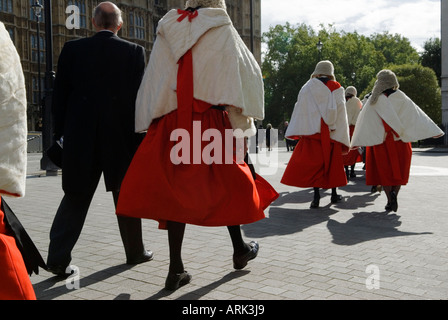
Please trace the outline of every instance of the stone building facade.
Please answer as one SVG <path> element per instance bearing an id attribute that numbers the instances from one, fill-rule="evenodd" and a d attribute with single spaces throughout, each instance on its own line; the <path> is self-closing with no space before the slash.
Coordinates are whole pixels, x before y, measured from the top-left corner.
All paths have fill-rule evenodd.
<path id="1" fill-rule="evenodd" d="M 41 107 L 39 105 L 39 58 L 41 71 L 41 92 L 44 92 L 44 77 L 46 68 L 45 31 L 45 21 L 43 12 L 40 21 L 40 36 L 37 35 L 37 19 L 31 7 L 38 0 L 0 0 L 0 19 L 8 30 L 21 58 L 26 81 L 28 96 L 29 131 L 40 130 Z M 146 49 L 148 59 L 155 39 L 155 33 L 158 22 L 171 8 L 184 8 L 185 0 L 111 0 L 119 6 L 123 13 L 124 25 L 118 36 L 141 45 Z M 79 38 L 92 36 L 94 32 L 91 21 L 93 10 L 101 0 L 52 0 L 53 38 L 53 70 L 56 70 L 58 58 L 65 42 Z M 255 56 L 261 64 L 261 0 L 230 0 L 226 0 L 228 12 L 236 28 L 249 48 L 252 48 Z M 67 19 L 73 16 L 74 11 L 70 11 L 71 6 L 75 6 L 79 11 L 79 25 L 75 28 L 67 28 Z M 253 5 L 253 38 L 251 31 L 251 1 Z M 40 4 L 45 5 L 45 0 L 39 0 Z M 73 18 L 69 23 L 73 22 Z"/>
<path id="2" fill-rule="evenodd" d="M 442 93 L 442 122 L 444 127 L 445 133 L 444 142 L 445 146 L 448 146 L 448 0 L 441 0 L 441 24 L 442 56 L 442 77 L 441 75 L 442 83 L 441 89 Z"/>

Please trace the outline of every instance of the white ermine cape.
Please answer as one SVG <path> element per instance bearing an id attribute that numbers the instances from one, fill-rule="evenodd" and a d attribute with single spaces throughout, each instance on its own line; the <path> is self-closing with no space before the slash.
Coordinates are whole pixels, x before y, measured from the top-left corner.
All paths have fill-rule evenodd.
<path id="1" fill-rule="evenodd" d="M 9 34 L 2 23 L 0 21 L 0 195 L 22 197 L 25 193 L 26 172 L 27 160 L 27 105 L 25 83 L 20 58 L 12 41 Z"/>
<path id="2" fill-rule="evenodd" d="M 352 148 L 367 146 L 373 146 L 381 144 L 385 141 L 386 135 L 385 129 L 382 122 L 383 119 L 398 135 L 394 140 L 401 140 L 406 143 L 431 138 L 437 138 L 445 134 L 406 94 L 399 90 L 387 97 L 381 94 L 376 104 L 372 105 L 368 99 L 358 118 L 352 140 Z"/>
<path id="3" fill-rule="evenodd" d="M 350 143 L 345 100 L 345 91 L 342 87 L 332 92 L 328 88 L 320 79 L 313 78 L 306 83 L 299 92 L 298 99 L 293 112 L 286 134 L 287 137 L 314 135 L 321 132 L 321 118 L 329 126 L 331 139 L 341 143 L 349 147 Z"/>
<path id="4" fill-rule="evenodd" d="M 359 98 L 355 97 L 351 97 L 346 103 L 347 114 L 348 120 L 348 124 L 349 126 L 354 125 L 352 126 L 356 125 L 357 120 L 362 108 L 362 103 Z"/>
<path id="5" fill-rule="evenodd" d="M 251 53 L 238 34 L 225 10 L 217 8 L 204 8 L 198 10 L 198 15 L 190 22 L 188 17 L 181 22 L 176 21 L 180 16 L 177 10 L 170 10 L 159 23 L 157 37 L 149 63 L 138 94 L 136 105 L 136 132 L 146 131 L 154 120 L 177 109 L 177 99 L 176 92 L 177 84 L 178 60 L 191 48 L 193 57 L 194 98 L 215 105 L 227 105 L 235 107 L 241 112 L 229 111 L 229 117 L 234 129 L 252 129 L 251 135 L 255 134 L 253 118 L 261 120 L 264 118 L 264 86 L 260 67 Z"/>

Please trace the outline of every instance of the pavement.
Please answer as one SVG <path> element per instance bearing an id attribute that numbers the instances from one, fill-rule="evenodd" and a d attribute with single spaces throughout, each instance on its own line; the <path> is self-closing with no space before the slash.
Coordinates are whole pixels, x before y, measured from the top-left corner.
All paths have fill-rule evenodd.
<path id="1" fill-rule="evenodd" d="M 448 215 L 447 211 L 448 169 L 448 149 L 414 149 L 410 182 L 399 193 L 399 212 L 385 213 L 386 198 L 384 193 L 371 193 L 370 187 L 365 185 L 364 172 L 360 163 L 356 168 L 357 176 L 345 187 L 339 189 L 344 201 L 335 205 L 330 204 L 330 190 L 322 191 L 321 209 L 309 209 L 313 190 L 289 187 L 279 183 L 292 153 L 281 147 L 266 155 L 262 149 L 258 157 L 254 155 L 257 169 L 280 192 L 280 198 L 266 210 L 266 219 L 254 224 L 242 227 L 245 240 L 257 240 L 260 244 L 259 256 L 242 271 L 233 271 L 231 242 L 226 228 L 210 228 L 187 225 L 183 248 L 184 267 L 193 275 L 192 283 L 172 293 L 163 289 L 169 265 L 167 231 L 158 230 L 156 221 L 143 220 L 144 240 L 146 247 L 155 253 L 154 261 L 134 266 L 127 266 L 113 207 L 112 194 L 106 193 L 103 181 L 99 186 L 93 201 L 81 236 L 73 252 L 72 264 L 79 275 L 66 280 L 55 277 L 44 270 L 31 278 L 38 300 L 191 300 L 221 301 L 240 300 L 250 301 L 345 300 L 444 300 L 448 298 Z M 6 199 L 29 233 L 46 261 L 51 224 L 63 194 L 61 187 L 61 175 L 47 176 L 39 167 L 41 153 L 30 153 L 28 159 L 27 192 L 23 199 Z"/>

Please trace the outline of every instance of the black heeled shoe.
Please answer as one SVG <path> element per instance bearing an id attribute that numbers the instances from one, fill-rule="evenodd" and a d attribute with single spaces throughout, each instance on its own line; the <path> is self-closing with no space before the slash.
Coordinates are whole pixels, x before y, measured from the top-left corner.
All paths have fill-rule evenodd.
<path id="1" fill-rule="evenodd" d="M 331 203 L 334 204 L 338 203 L 342 201 L 342 196 L 340 195 L 332 195 L 331 198 Z"/>
<path id="2" fill-rule="evenodd" d="M 310 208 L 313 209 L 319 208 L 320 203 L 320 199 L 314 199 L 310 205 Z"/>
<path id="3" fill-rule="evenodd" d="M 251 241 L 249 244 L 250 248 L 249 252 L 242 255 L 234 255 L 233 258 L 233 263 L 234 269 L 239 270 L 243 269 L 247 265 L 249 261 L 254 259 L 257 257 L 259 249 L 259 244 L 255 241 Z"/>
<path id="4" fill-rule="evenodd" d="M 392 208 L 390 203 L 389 201 L 385 207 L 385 210 L 388 211 L 392 211 Z"/>
<path id="5" fill-rule="evenodd" d="M 191 282 L 192 277 L 187 271 L 183 271 L 185 272 L 177 274 L 173 273 L 169 273 L 166 280 L 165 285 L 165 289 L 170 291 L 174 291 L 180 288 L 181 287 L 186 285 Z"/>

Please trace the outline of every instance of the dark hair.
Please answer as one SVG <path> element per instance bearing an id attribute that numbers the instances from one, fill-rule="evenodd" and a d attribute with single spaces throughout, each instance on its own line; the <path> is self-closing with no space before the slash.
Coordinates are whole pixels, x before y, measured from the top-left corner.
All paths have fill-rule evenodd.
<path id="1" fill-rule="evenodd" d="M 95 8 L 94 12 L 94 16 L 95 22 L 97 26 L 106 29 L 108 29 L 117 27 L 123 22 L 122 19 L 121 11 L 119 9 L 114 11 L 110 12 L 103 10 L 101 4 Z"/>

